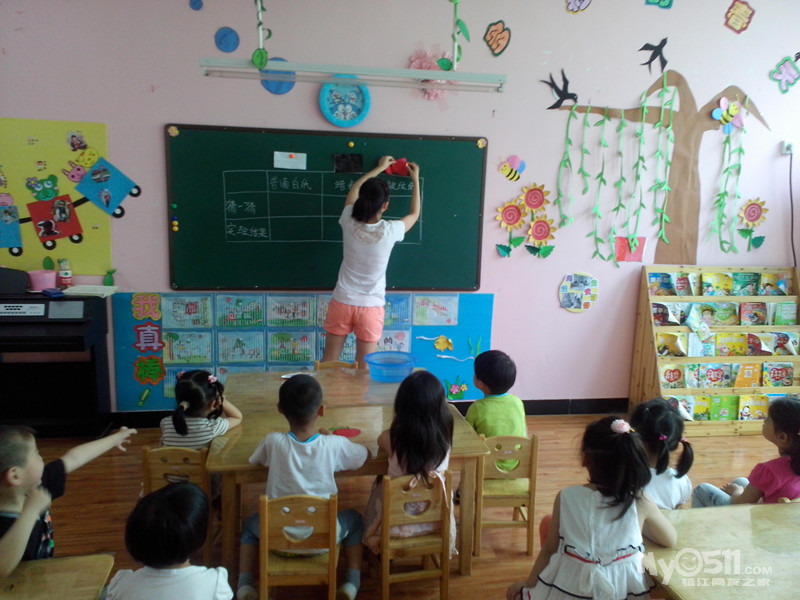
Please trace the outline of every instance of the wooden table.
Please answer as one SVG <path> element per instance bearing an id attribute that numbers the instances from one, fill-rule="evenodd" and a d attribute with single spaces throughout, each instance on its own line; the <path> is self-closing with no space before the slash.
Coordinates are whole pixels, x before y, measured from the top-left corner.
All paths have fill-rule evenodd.
<path id="1" fill-rule="evenodd" d="M 678 547 L 666 550 L 648 542 L 646 561 L 652 576 L 665 588 L 671 598 L 685 600 L 725 600 L 763 598 L 778 600 L 798 597 L 798 585 L 797 566 L 800 562 L 800 504 L 756 504 L 663 511 L 676 528 L 678 535 Z"/>
<path id="2" fill-rule="evenodd" d="M 113 556 L 108 553 L 91 555 L 35 560 L 21 562 L 10 576 L 0 579 L 0 599 L 39 600 L 51 600 L 55 598 L 63 598 L 71 600 L 96 600 L 107 581 L 114 562 Z"/>
<path id="3" fill-rule="evenodd" d="M 237 525 L 240 521 L 240 485 L 266 481 L 267 472 L 263 467 L 251 465 L 248 460 L 260 441 L 271 431 L 288 431 L 287 421 L 277 410 L 277 389 L 284 380 L 279 373 L 231 374 L 226 387 L 226 395 L 244 414 L 243 425 L 212 441 L 207 464 L 208 471 L 222 475 L 222 564 L 233 574 L 238 543 L 236 537 Z M 337 478 L 358 475 L 374 475 L 386 473 L 388 457 L 377 449 L 377 436 L 390 426 L 393 415 L 393 402 L 398 384 L 382 384 L 370 380 L 368 374 L 342 370 L 327 370 L 314 373 L 323 387 L 325 413 L 317 422 L 319 427 L 331 428 L 348 426 L 360 429 L 361 433 L 352 440 L 369 448 L 371 458 L 359 470 L 336 473 Z M 454 420 L 454 439 L 449 469 L 461 472 L 461 494 L 459 536 L 460 570 L 462 574 L 471 574 L 474 534 L 476 477 L 478 457 L 488 453 L 485 444 L 471 428 L 455 407 L 450 405 Z"/>

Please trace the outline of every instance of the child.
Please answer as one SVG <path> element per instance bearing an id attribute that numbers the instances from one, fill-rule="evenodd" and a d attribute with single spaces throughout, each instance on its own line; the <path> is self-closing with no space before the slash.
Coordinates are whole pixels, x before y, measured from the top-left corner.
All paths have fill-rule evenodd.
<path id="1" fill-rule="evenodd" d="M 162 434 L 161 445 L 198 449 L 207 447 L 214 438 L 224 434 L 241 423 L 243 414 L 230 402 L 224 402 L 224 385 L 214 376 L 203 369 L 178 373 L 175 389 L 177 405 L 171 416 L 163 418 L 160 423 Z"/>
<path id="2" fill-rule="evenodd" d="M 644 549 L 642 535 L 664 546 L 671 547 L 676 543 L 676 530 L 642 489 L 651 479 L 646 455 L 638 437 L 624 420 L 609 416 L 588 425 L 584 434 L 581 448 L 582 462 L 589 472 L 589 484 L 566 487 L 557 494 L 553 508 L 553 519 L 544 544 L 527 580 L 512 584 L 507 591 L 507 600 L 574 598 L 649 598 L 650 580 L 641 567 Z"/>
<path id="3" fill-rule="evenodd" d="M 757 464 L 752 470 L 748 478 L 738 478 L 721 489 L 707 483 L 700 484 L 694 491 L 692 498 L 692 507 L 718 506 L 736 504 L 756 503 L 760 500 L 766 503 L 777 503 L 782 497 L 791 500 L 800 497 L 800 400 L 787 397 L 777 398 L 770 403 L 767 418 L 762 425 L 762 436 L 779 448 L 779 457 L 764 463 Z"/>
<path id="4" fill-rule="evenodd" d="M 432 477 L 441 477 L 448 467 L 454 427 L 454 421 L 447 404 L 444 389 L 440 381 L 428 371 L 415 371 L 405 378 L 398 388 L 394 405 L 395 412 L 390 429 L 381 433 L 377 445 L 389 455 L 388 476 L 395 477 L 412 474 L 427 482 Z M 380 476 L 374 486 L 365 513 L 365 527 L 364 544 L 376 554 L 380 551 L 380 542 L 382 533 Z M 410 537 L 429 532 L 428 523 L 419 526 L 410 525 L 391 530 L 391 536 Z M 455 548 L 455 529 L 454 515 L 451 510 L 451 556 Z"/>
<path id="5" fill-rule="evenodd" d="M 387 183 L 375 177 L 396 161 L 393 157 L 383 156 L 377 166 L 357 180 L 349 190 L 339 221 L 343 238 L 343 259 L 325 321 L 326 340 L 323 361 L 339 360 L 348 334 L 352 331 L 356 337 L 356 358 L 359 368 L 365 367 L 364 356 L 375 351 L 383 330 L 386 278 L 386 269 L 394 244 L 403 240 L 404 236 L 418 220 L 421 208 L 418 165 L 408 162 L 407 166 L 413 187 L 409 213 L 400 220 L 381 220 L 390 203 Z"/>
<path id="6" fill-rule="evenodd" d="M 190 564 L 190 556 L 203 546 L 206 538 L 209 515 L 209 502 L 204 492 L 196 485 L 184 482 L 167 485 L 141 499 L 128 517 L 125 533 L 125 543 L 131 558 L 146 566 L 135 571 L 119 570 L 108 586 L 106 600 L 169 600 L 176 598 L 199 600 L 230 600 L 234 596 L 227 579 L 227 570 L 222 567 L 211 569 Z"/>
<path id="7" fill-rule="evenodd" d="M 640 436 L 647 456 L 651 474 L 651 480 L 645 487 L 645 491 L 660 508 L 672 510 L 685 503 L 691 495 L 692 487 L 687 474 L 693 463 L 693 451 L 689 442 L 683 436 L 685 423 L 676 410 L 663 398 L 656 398 L 637 406 L 631 417 L 631 425 Z M 676 451 L 679 441 L 683 446 L 676 470 L 669 467 L 670 453 Z"/>
<path id="8" fill-rule="evenodd" d="M 514 361 L 504 352 L 497 350 L 489 350 L 478 355 L 474 362 L 474 386 L 484 394 L 484 398 L 471 403 L 466 414 L 466 420 L 477 433 L 490 437 L 503 435 L 523 437 L 527 436 L 524 406 L 518 397 L 508 392 L 516 380 L 516 367 Z"/>
<path id="9" fill-rule="evenodd" d="M 134 429 L 122 428 L 112 435 L 77 446 L 69 450 L 59 459 L 45 465 L 39 453 L 33 431 L 29 427 L 5 426 L 0 428 L 0 577 L 7 577 L 21 560 L 52 558 L 54 549 L 52 523 L 48 509 L 52 501 L 64 494 L 67 475 L 114 447 L 124 451 L 131 435 L 138 432 Z"/>
<path id="10" fill-rule="evenodd" d="M 280 388 L 278 409 L 286 417 L 290 429 L 288 433 L 271 432 L 261 442 L 249 460 L 251 464 L 260 464 L 270 469 L 265 494 L 271 499 L 291 495 L 304 494 L 327 498 L 338 492 L 334 476 L 336 471 L 357 469 L 363 465 L 369 456 L 367 448 L 340 436 L 319 434 L 315 425 L 317 417 L 323 416 L 322 390 L 316 379 L 308 375 L 299 374 L 288 379 Z M 343 510 L 338 513 L 338 538 L 343 547 L 347 568 L 346 582 L 338 588 L 337 597 L 342 600 L 354 600 L 360 586 L 363 527 L 362 516 L 356 510 Z M 260 534 L 260 521 L 257 513 L 247 519 L 241 540 L 240 569 L 237 600 L 256 600 L 258 596 L 254 576 L 258 562 L 258 542 Z"/>

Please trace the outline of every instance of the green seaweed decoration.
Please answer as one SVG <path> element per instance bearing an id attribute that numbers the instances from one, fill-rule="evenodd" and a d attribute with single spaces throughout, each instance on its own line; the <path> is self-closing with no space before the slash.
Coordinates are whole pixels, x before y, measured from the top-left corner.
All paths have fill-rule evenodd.
<path id="1" fill-rule="evenodd" d="M 264 40 L 271 38 L 271 30 L 266 29 L 266 35 L 263 25 L 263 19 L 262 15 L 265 10 L 263 4 L 263 0 L 254 0 L 257 11 L 257 28 L 259 40 L 259 47 L 253 52 L 251 61 L 256 68 L 260 71 L 266 67 L 268 60 L 268 54 L 264 47 Z"/>
<path id="2" fill-rule="evenodd" d="M 558 207 L 559 213 L 559 227 L 562 228 L 572 222 L 572 216 L 565 213 L 563 209 L 563 201 L 562 174 L 565 169 L 571 174 L 572 172 L 572 165 L 570 157 L 570 150 L 573 144 L 569 134 L 570 130 L 571 121 L 577 119 L 576 112 L 576 105 L 573 105 L 568 116 L 567 121 L 565 135 L 565 149 L 559 167 L 557 175 L 557 193 L 556 197 L 553 201 L 553 205 Z M 570 194 L 570 206 L 573 198 Z"/>
<path id="3" fill-rule="evenodd" d="M 437 63 L 440 69 L 444 71 L 456 71 L 458 63 L 461 59 L 461 46 L 458 39 L 462 35 L 466 41 L 470 42 L 469 32 L 467 26 L 459 17 L 458 12 L 459 0 L 447 0 L 453 4 L 454 14 L 454 21 L 453 32 L 451 36 L 453 43 L 453 61 L 445 57 L 438 59 Z"/>

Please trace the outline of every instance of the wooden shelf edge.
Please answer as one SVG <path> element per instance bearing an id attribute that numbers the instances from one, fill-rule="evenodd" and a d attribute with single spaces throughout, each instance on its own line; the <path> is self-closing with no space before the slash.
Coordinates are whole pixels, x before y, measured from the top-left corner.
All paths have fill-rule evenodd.
<path id="1" fill-rule="evenodd" d="M 740 421 L 697 421 L 685 422 L 685 434 L 687 438 L 696 437 L 729 436 L 742 435 L 761 435 L 763 421 Z"/>

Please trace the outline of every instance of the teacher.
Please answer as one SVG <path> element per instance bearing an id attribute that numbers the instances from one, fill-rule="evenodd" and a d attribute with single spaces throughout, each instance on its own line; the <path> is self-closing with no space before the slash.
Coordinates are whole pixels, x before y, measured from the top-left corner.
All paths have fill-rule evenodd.
<path id="1" fill-rule="evenodd" d="M 386 270 L 394 244 L 403 240 L 405 234 L 418 220 L 421 208 L 418 165 L 410 162 L 406 165 L 413 184 L 410 208 L 406 216 L 398 220 L 383 220 L 382 215 L 388 209 L 390 196 L 387 183 L 376 176 L 396 162 L 392 156 L 384 156 L 378 162 L 377 166 L 357 180 L 350 189 L 339 221 L 343 238 L 343 258 L 325 321 L 326 343 L 322 361 L 339 360 L 348 334 L 354 332 L 357 340 L 356 359 L 359 368 L 366 368 L 364 357 L 375 350 L 383 331 L 386 278 Z"/>

